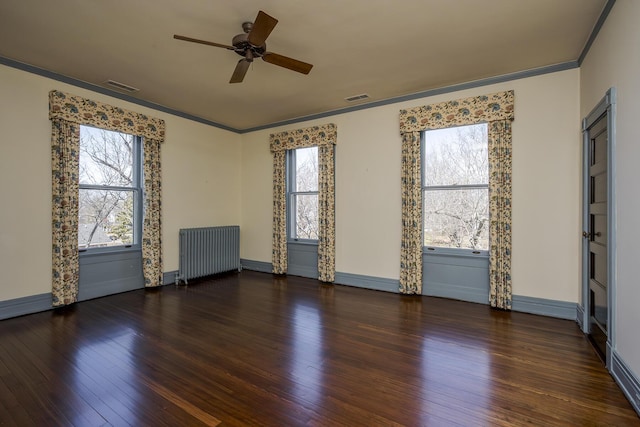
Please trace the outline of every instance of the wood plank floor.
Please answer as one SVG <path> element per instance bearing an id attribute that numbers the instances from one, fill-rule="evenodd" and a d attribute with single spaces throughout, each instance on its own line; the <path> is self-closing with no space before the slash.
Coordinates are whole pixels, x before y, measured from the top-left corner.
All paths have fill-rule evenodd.
<path id="1" fill-rule="evenodd" d="M 159 290 L 129 292 L 85 302 L 64 309 L 0 321 L 0 426 L 196 426 L 201 425 L 338 426 L 450 426 L 553 426 L 640 425 L 639 418 L 607 372 L 574 322 L 512 312 L 491 311 L 487 306 L 435 298 L 412 297 L 348 287 L 320 285 L 317 281 L 293 277 L 285 278 L 245 271 L 192 283 L 186 287 L 166 286 Z"/>

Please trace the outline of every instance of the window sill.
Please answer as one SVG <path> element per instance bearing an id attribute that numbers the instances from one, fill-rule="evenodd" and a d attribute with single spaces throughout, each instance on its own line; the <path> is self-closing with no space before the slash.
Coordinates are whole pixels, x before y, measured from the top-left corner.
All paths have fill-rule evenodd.
<path id="1" fill-rule="evenodd" d="M 104 248 L 96 248 L 83 250 L 79 250 L 79 257 L 88 257 L 104 255 L 111 254 L 119 254 L 137 252 L 141 251 L 141 245 L 133 245 L 128 247 Z"/>
<path id="2" fill-rule="evenodd" d="M 302 239 L 298 240 L 288 240 L 287 243 L 290 244 L 306 245 L 311 246 L 318 246 L 318 241 L 316 240 L 305 240 Z"/>
<path id="3" fill-rule="evenodd" d="M 489 259 L 489 250 L 479 250 L 465 249 L 449 248 L 426 246 L 423 249 L 423 255 L 430 255 L 445 256 L 463 258 L 482 258 Z"/>

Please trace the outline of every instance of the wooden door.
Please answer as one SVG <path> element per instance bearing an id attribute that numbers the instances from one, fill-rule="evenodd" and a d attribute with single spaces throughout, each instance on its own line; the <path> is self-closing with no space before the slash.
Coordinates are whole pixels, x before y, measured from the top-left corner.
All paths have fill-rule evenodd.
<path id="1" fill-rule="evenodd" d="M 587 230 L 583 230 L 583 235 L 587 242 L 587 264 L 588 292 L 589 336 L 597 351 L 606 363 L 607 343 L 609 328 L 609 306 L 608 271 L 610 267 L 608 263 L 608 223 L 607 219 L 609 198 L 608 185 L 608 151 L 607 113 L 605 112 L 587 128 L 587 157 L 588 173 L 587 186 L 588 203 Z"/>

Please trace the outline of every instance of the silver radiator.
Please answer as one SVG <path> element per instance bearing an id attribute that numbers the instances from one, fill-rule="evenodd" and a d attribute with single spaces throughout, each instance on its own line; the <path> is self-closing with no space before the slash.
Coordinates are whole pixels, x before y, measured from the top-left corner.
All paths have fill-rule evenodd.
<path id="1" fill-rule="evenodd" d="M 211 227 L 180 229 L 179 234 L 179 271 L 176 277 L 176 284 L 183 280 L 185 284 L 191 279 L 228 271 L 241 269 L 240 260 L 240 233 L 239 226 L 220 226 L 218 227 Z"/>

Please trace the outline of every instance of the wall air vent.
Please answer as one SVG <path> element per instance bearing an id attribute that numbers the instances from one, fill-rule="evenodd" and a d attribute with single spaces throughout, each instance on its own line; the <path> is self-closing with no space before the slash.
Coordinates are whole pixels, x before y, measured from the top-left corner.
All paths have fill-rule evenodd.
<path id="1" fill-rule="evenodd" d="M 139 91 L 139 89 L 113 80 L 108 80 L 104 82 L 104 84 L 120 91 L 128 92 L 130 93 Z"/>
<path id="2" fill-rule="evenodd" d="M 360 95 L 349 96 L 351 97 L 343 98 L 348 102 L 352 102 L 369 99 L 370 98 L 368 94 L 358 94 Z"/>

